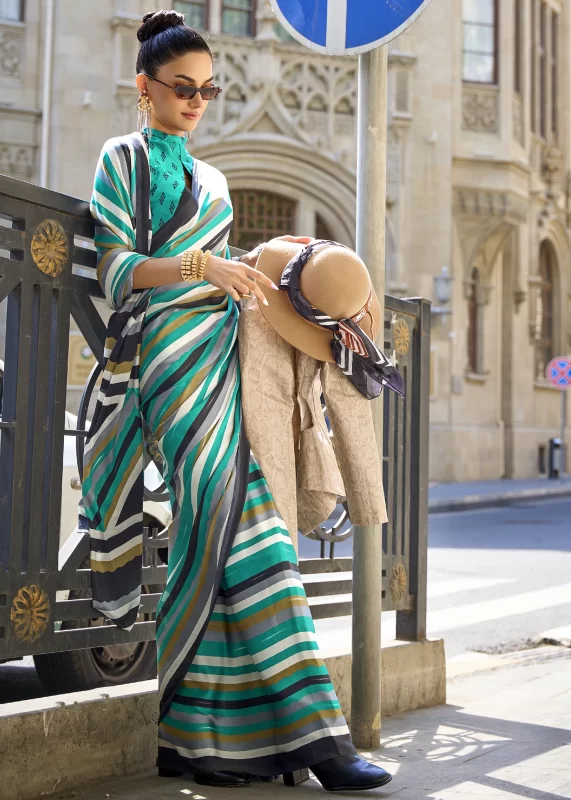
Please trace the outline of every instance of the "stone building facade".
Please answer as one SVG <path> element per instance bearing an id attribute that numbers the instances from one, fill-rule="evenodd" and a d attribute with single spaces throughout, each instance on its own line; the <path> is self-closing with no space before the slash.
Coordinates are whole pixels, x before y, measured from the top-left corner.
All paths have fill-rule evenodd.
<path id="1" fill-rule="evenodd" d="M 400 296 L 424 296 L 434 300 L 431 397 L 431 478 L 438 481 L 532 476 L 538 474 L 540 448 L 560 430 L 560 392 L 547 386 L 543 369 L 552 356 L 571 354 L 570 0 L 435 0 L 421 17 L 389 47 L 389 120 L 387 164 L 387 291 Z M 134 128 L 136 119 L 134 77 L 139 19 L 148 8 L 175 7 L 187 14 L 190 23 L 206 30 L 217 60 L 214 73 L 224 92 L 211 106 L 189 145 L 193 154 L 219 167 L 228 178 L 235 208 L 234 244 L 245 247 L 284 232 L 330 237 L 354 246 L 357 82 L 357 59 L 319 56 L 294 43 L 276 22 L 267 0 L 98 0 L 0 0 L 0 172 L 88 199 L 94 168 L 103 141 Z M 53 30 L 51 57 L 45 34 Z"/>

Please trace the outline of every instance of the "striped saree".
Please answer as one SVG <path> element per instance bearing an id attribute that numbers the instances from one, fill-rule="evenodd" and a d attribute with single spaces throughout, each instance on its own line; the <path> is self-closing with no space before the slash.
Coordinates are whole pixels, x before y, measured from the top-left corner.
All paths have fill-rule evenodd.
<path id="1" fill-rule="evenodd" d="M 192 247 L 225 254 L 233 215 L 225 179 L 218 171 L 195 159 L 192 163 L 192 190 L 185 189 L 170 220 L 147 236 L 134 228 L 134 209 L 141 185 L 149 180 L 149 151 L 131 138 L 108 142 L 99 161 L 91 208 L 97 223 L 98 274 L 109 304 L 116 310 L 109 323 L 105 371 L 85 455 L 82 514 L 91 539 L 93 605 L 121 627 L 132 628 L 139 610 L 141 589 L 143 472 L 145 460 L 144 427 L 156 441 L 172 506 L 167 584 L 156 611 L 160 708 L 158 764 L 179 771 L 233 769 L 263 776 L 284 773 L 355 751 L 328 673 L 318 653 L 315 632 L 289 534 L 246 439 L 242 423 L 237 335 L 238 308 L 228 295 L 207 282 L 178 284 L 137 292 L 132 290 L 132 272 L 149 251 L 155 257 L 174 255 Z M 153 192 L 153 163 L 151 150 L 150 187 Z"/>

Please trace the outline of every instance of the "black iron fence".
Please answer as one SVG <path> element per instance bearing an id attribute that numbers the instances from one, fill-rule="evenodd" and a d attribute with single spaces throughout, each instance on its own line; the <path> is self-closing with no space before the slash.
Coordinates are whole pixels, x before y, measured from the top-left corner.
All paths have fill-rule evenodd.
<path id="1" fill-rule="evenodd" d="M 142 597 L 141 618 L 129 633 L 111 625 L 89 625 L 87 621 L 97 616 L 89 601 L 90 573 L 84 566 L 89 546 L 85 538 L 74 531 L 60 547 L 60 518 L 64 435 L 82 437 L 82 414 L 77 430 L 65 431 L 65 413 L 70 315 L 74 320 L 101 366 L 105 327 L 93 300 L 103 296 L 95 277 L 95 252 L 92 245 L 93 226 L 87 203 L 0 175 L 0 302 L 6 302 L 6 340 L 0 425 L 0 661 L 26 655 L 106 646 L 155 638 L 154 612 L 167 571 L 158 554 L 165 541 L 156 542 L 148 531 L 143 580 L 150 591 Z M 383 529 L 383 609 L 397 611 L 397 636 L 412 640 L 425 637 L 426 583 L 430 308 L 426 301 L 386 298 L 385 351 L 394 352 L 408 391 L 404 402 L 388 391 L 384 396 L 384 482 L 390 521 Z M 312 608 L 316 617 L 350 614 L 351 558 L 304 559 L 300 563 L 310 599 L 320 597 L 320 604 Z M 320 582 L 315 576 L 338 572 L 340 579 Z M 318 538 L 336 540 L 336 531 L 321 531 Z"/>

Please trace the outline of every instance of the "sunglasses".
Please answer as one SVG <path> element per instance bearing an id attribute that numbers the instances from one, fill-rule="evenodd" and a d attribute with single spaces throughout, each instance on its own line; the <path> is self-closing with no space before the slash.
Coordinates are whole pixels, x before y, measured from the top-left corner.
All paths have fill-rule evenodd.
<path id="1" fill-rule="evenodd" d="M 167 87 L 174 91 L 178 99 L 185 100 L 190 100 L 194 98 L 198 92 L 200 93 L 203 100 L 211 100 L 217 97 L 222 92 L 221 88 L 216 86 L 200 87 L 196 87 L 185 85 L 178 85 L 172 86 L 144 73 L 146 77 Z"/>

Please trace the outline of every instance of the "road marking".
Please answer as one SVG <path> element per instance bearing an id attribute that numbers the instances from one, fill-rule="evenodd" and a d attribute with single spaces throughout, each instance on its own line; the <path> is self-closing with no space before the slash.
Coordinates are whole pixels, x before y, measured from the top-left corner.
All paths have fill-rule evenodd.
<path id="1" fill-rule="evenodd" d="M 512 595 L 479 602 L 440 609 L 427 613 L 427 629 L 429 637 L 436 638 L 448 631 L 494 620 L 502 619 L 562 605 L 571 604 L 571 583 Z M 346 616 L 314 620 L 319 646 L 330 655 L 339 655 L 351 652 L 351 617 Z M 395 634 L 396 612 L 384 612 L 381 631 L 383 647 L 393 643 Z M 343 600 L 350 601 L 351 595 L 338 595 L 328 598 L 330 602 Z M 437 592 L 443 593 L 445 583 L 452 585 L 453 581 L 443 582 Z M 310 605 L 314 604 L 314 599 L 310 598 Z"/>
<path id="2" fill-rule="evenodd" d="M 533 591 L 525 592 L 495 599 L 428 612 L 427 627 L 430 633 L 447 631 L 485 622 L 523 614 L 561 605 L 571 604 L 571 582 L 561 585 Z"/>
<path id="3" fill-rule="evenodd" d="M 427 594 L 429 598 L 435 598 L 468 591 L 473 591 L 516 582 L 517 578 L 477 578 L 465 577 L 448 580 L 429 582 L 427 589 Z"/>

